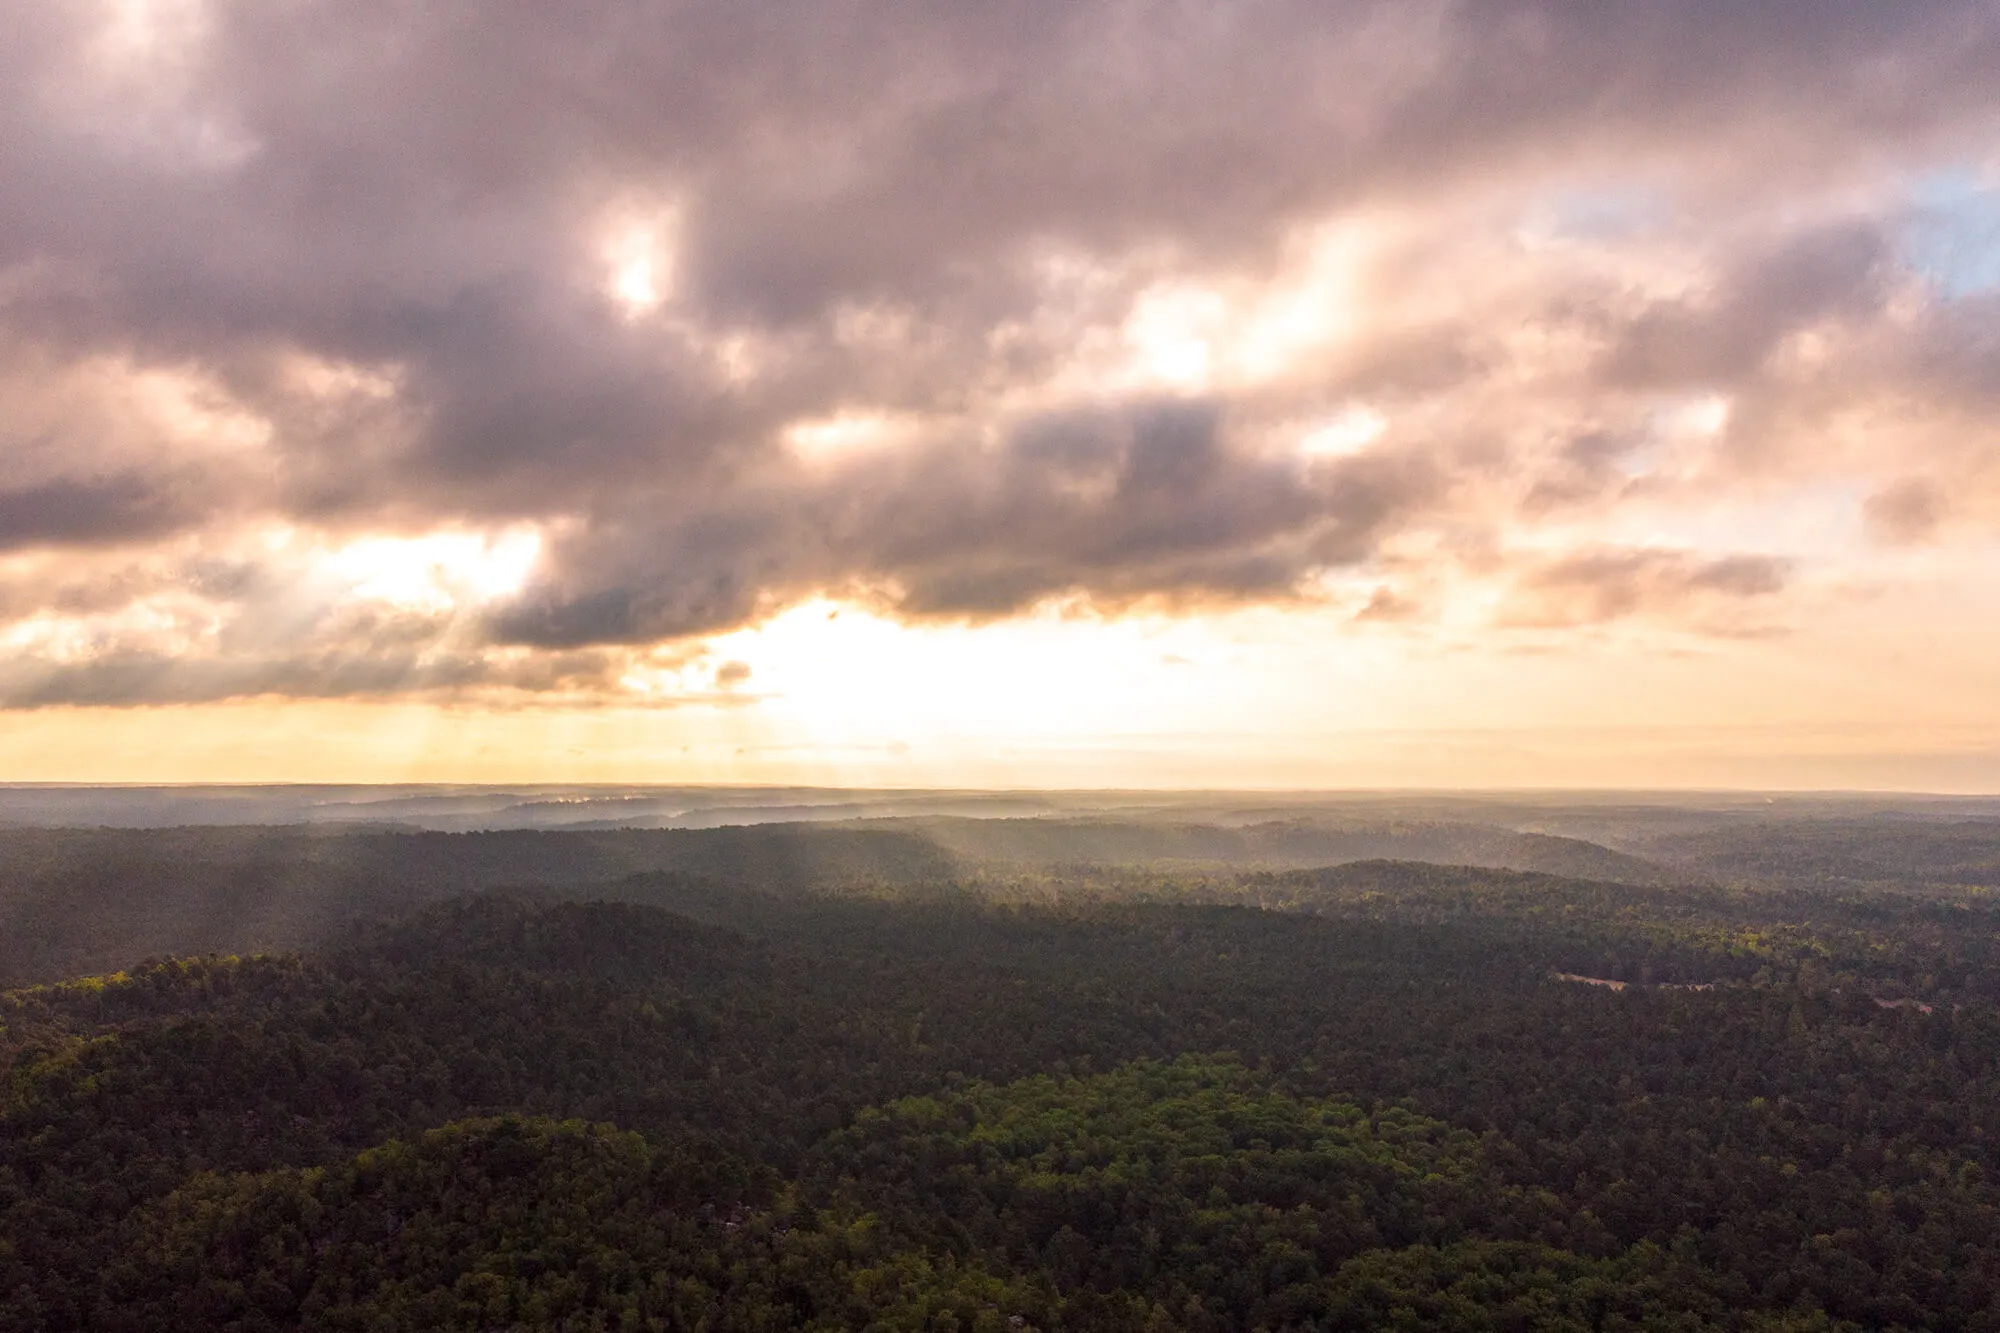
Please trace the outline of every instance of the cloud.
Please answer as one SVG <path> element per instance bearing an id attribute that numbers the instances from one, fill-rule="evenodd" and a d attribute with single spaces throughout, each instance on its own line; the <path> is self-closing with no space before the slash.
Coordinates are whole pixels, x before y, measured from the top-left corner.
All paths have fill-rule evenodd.
<path id="1" fill-rule="evenodd" d="M 1657 390 L 1698 391 L 1752 380 L 1789 335 L 1831 319 L 1866 317 L 1881 307 L 1888 271 L 1889 239 L 1873 226 L 1849 224 L 1789 235 L 1737 257 L 1702 298 L 1657 304 L 1629 323 L 1614 346 L 1606 369 L 1615 381 Z"/>
<path id="2" fill-rule="evenodd" d="M 696 687 L 689 658 L 661 660 L 619 651 L 583 650 L 527 656 L 395 642 L 392 638 L 370 645 L 327 645 L 289 655 L 267 656 L 244 650 L 225 655 L 119 649 L 64 661 L 16 659 L 0 667 L 0 708 L 23 709 L 207 703 L 270 696 L 319 700 L 431 698 L 504 706 L 524 702 L 590 707 L 622 693 L 629 695 L 634 672 L 652 675 L 653 683 L 640 694 L 650 706 L 730 705 L 740 701 L 733 691 L 748 675 L 742 663 L 727 664 L 715 673 L 713 688 Z"/>
<path id="3" fill-rule="evenodd" d="M 1501 610 L 1500 623 L 1514 627 L 1544 629 L 1592 625 L 1637 617 L 1662 619 L 1712 631 L 1741 632 L 1747 623 L 1733 616 L 1744 604 L 1767 601 L 1783 591 L 1792 573 L 1785 559 L 1743 554 L 1704 558 L 1682 551 L 1640 548 L 1587 550 L 1550 560 L 1521 575 Z"/>
<path id="4" fill-rule="evenodd" d="M 58 478 L 30 486 L 0 491 L 0 550 L 33 546 L 86 545 L 139 540 L 168 533 L 186 525 L 202 511 L 197 497 L 188 494 L 186 484 L 134 472 L 118 476 L 86 479 Z"/>
<path id="5" fill-rule="evenodd" d="M 1352 619 L 1358 622 L 1374 622 L 1393 623 L 1409 621 L 1422 615 L 1422 604 L 1385 585 L 1375 589 Z"/>
<path id="6" fill-rule="evenodd" d="M 1109 605 L 1152 598 L 1201 602 L 1288 598 L 1312 569 L 1365 558 L 1382 534 L 1435 498 L 1440 479 L 1422 457 L 1369 456 L 1308 468 L 1291 459 L 1252 456 L 1231 444 L 1216 406 L 1204 402 L 1155 401 L 1029 416 L 990 448 L 950 436 L 884 457 L 859 458 L 830 477 L 779 477 L 767 485 L 709 496 L 702 509 L 625 515 L 587 532 L 575 552 L 558 551 L 558 575 L 494 614 L 497 639 L 545 646 L 648 641 L 728 628 L 759 610 L 759 594 L 800 595 L 826 585 L 859 587 L 907 616 L 978 620 L 1011 614 L 1052 596 L 1082 591 Z M 670 582 L 651 577 L 660 568 L 677 572 Z"/>
<path id="7" fill-rule="evenodd" d="M 0 345 L 23 371 L 0 382 L 5 444 L 28 461 L 0 493 L 0 549 L 25 559 L 0 607 L 14 701 L 625 688 L 623 671 L 570 672 L 571 654 L 682 646 L 822 593 L 857 598 L 908 619 L 993 620 L 1061 599 L 1114 611 L 1301 601 L 1328 570 L 1369 578 L 1408 545 L 1495 542 L 1559 523 L 1570 545 L 1617 550 L 1620 515 L 1643 503 L 1692 533 L 1716 498 L 1849 484 L 1874 532 L 1904 542 L 1934 532 L 1898 479 L 1919 469 L 1971 477 L 1953 508 L 1972 531 L 2000 516 L 2000 465 L 1991 463 L 2000 301 L 1929 289 L 1903 241 L 1925 211 L 1912 183 L 1991 149 L 2000 6 L 1978 0 L 1891 5 L 1427 3 L 937 5 L 808 0 L 774 15 L 719 3 L 361 3 L 72 5 L 0 0 Z M 316 582 L 302 604 L 292 543 L 520 530 L 540 541 L 518 588 L 433 588 L 448 648 L 412 656 L 403 619 L 355 612 L 369 595 Z M 1791 565 L 1686 538 L 1686 554 L 1586 555 L 1526 578 L 1517 612 L 1547 626 L 1783 600 Z M 101 556 L 127 607 L 84 606 L 46 558 L 62 549 Z M 875 439 L 801 451 L 800 430 L 831 421 L 892 422 Z M 1380 422 L 1348 450 L 1313 456 L 1300 442 L 1331 419 Z M 1672 425 L 1675 403 L 1724 403 L 1712 430 Z M 1420 622 L 1412 606 L 1385 601 L 1368 619 Z"/>
<path id="8" fill-rule="evenodd" d="M 1912 544 L 1926 541 L 1934 535 L 1948 508 L 1947 501 L 1935 485 L 1922 478 L 1905 478 L 1889 485 L 1870 496 L 1863 507 L 1869 528 L 1880 540 L 1893 544 Z"/>

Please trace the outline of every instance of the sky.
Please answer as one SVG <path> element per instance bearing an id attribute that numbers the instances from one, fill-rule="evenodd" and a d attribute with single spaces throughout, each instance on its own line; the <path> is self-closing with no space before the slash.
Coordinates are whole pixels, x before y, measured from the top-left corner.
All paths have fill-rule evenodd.
<path id="1" fill-rule="evenodd" d="M 2000 4 L 1989 0 L 1632 0 L 1610 4 L 1315 0 L 791 0 L 781 5 L 631 0 L 0 0 L 0 632 L 0 781 L 759 781 L 929 786 L 1683 786 L 2000 791 Z"/>

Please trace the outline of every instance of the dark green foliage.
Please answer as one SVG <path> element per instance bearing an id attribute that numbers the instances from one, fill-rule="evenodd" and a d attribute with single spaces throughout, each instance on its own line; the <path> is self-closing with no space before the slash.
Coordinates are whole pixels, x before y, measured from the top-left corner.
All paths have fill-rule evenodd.
<path id="1" fill-rule="evenodd" d="M 1735 883 L 1762 883 L 1811 888 L 1864 887 L 1898 889 L 1980 886 L 2000 889 L 2000 820 L 1988 818 L 1953 820 L 1911 818 L 1888 813 L 1871 819 L 1806 819 L 1756 821 L 1722 829 L 1700 829 L 1648 838 L 1646 848 L 1691 871 Z"/>
<path id="2" fill-rule="evenodd" d="M 567 891 L 635 875 L 649 876 L 648 892 L 713 906 L 719 888 L 793 894 L 881 885 L 908 886 L 947 881 L 956 871 L 952 859 L 927 839 L 905 831 L 779 825 L 749 828 L 545 832 L 510 830 L 463 834 L 316 828 L 0 829 L 0 984 L 15 985 L 116 968 L 148 955 L 297 948 L 331 943 L 355 923 L 477 890 L 501 888 Z"/>
<path id="3" fill-rule="evenodd" d="M 1992 905 L 1980 894 L 1673 890 L 1377 862 L 1327 871 L 1193 877 L 1133 867 L 1127 887 L 1157 901 L 1110 902 L 1111 878 L 1067 885 L 1070 903 L 1001 905 L 964 890 L 748 893 L 675 873 L 619 878 L 590 890 L 623 902 L 560 902 L 560 891 L 448 900 L 304 955 L 169 961 L 0 996 L 0 1328 L 744 1328 L 1411 1329 L 2000 1328 L 2000 982 Z M 1559 971 L 1633 983 L 1623 992 L 1551 979 Z"/>

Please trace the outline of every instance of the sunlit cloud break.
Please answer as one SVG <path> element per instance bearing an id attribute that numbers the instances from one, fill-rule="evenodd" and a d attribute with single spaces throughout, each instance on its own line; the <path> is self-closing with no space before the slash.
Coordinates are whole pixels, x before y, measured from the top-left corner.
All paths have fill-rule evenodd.
<path id="1" fill-rule="evenodd" d="M 344 705 L 486 711 L 512 754 L 541 744 L 505 717 L 541 709 L 654 711 L 648 755 L 695 745 L 875 748 L 893 778 L 917 729 L 873 701 L 911 699 L 955 748 L 918 776 L 1036 777 L 1059 740 L 1023 717 L 1062 716 L 1106 780 L 1144 781 L 1164 753 L 1224 755 L 1240 780 L 1376 781 L 1388 770 L 1294 755 L 1294 738 L 1415 729 L 1781 725 L 1822 737 L 1868 728 L 1872 754 L 2000 749 L 2000 601 L 2000 5 L 1114 4 L 799 4 L 782 17 L 709 3 L 245 4 L 221 0 L 0 1 L 0 451 L 0 706 L 109 726 L 130 710 Z M 812 672 L 838 616 L 869 629 L 869 673 L 841 656 L 845 695 Z M 70 774 L 59 753 L 8 752 L 22 776 Z M 1037 659 L 1058 641 L 1073 670 L 1053 681 Z M 1728 782 L 1731 742 L 1700 773 Z"/>

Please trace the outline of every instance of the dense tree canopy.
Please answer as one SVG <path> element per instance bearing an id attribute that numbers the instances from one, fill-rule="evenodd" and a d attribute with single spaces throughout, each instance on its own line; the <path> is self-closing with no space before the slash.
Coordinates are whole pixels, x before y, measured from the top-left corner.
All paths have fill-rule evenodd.
<path id="1" fill-rule="evenodd" d="M 2000 923 L 1989 895 L 1963 888 L 1637 886 L 1379 861 L 1317 871 L 1245 872 L 1138 866 L 961 884 L 856 883 L 837 893 L 668 873 L 458 898 L 345 929 L 306 953 L 162 959 L 0 996 L 0 1328 L 377 1328 L 2000 1329 Z"/>

